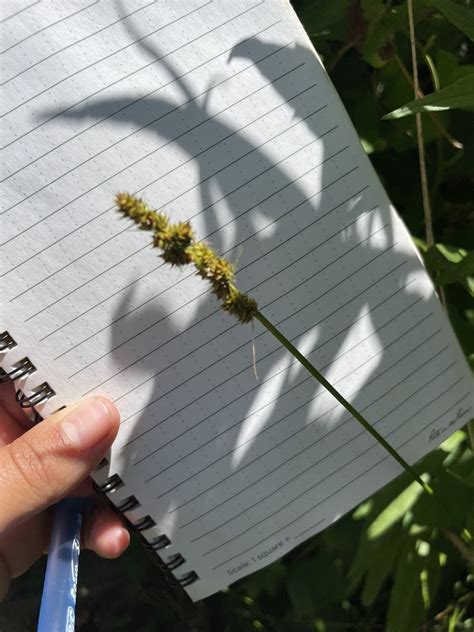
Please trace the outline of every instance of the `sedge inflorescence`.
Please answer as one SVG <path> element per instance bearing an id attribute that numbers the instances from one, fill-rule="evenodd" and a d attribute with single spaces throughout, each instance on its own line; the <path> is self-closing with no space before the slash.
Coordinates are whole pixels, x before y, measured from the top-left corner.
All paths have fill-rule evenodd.
<path id="1" fill-rule="evenodd" d="M 119 210 L 138 224 L 143 229 L 152 231 L 154 235 L 153 245 L 161 250 L 161 257 L 165 262 L 175 266 L 182 266 L 188 264 L 193 264 L 198 275 L 210 283 L 212 291 L 221 302 L 222 309 L 232 315 L 241 323 L 249 323 L 259 311 L 256 301 L 238 290 L 234 284 L 235 269 L 233 265 L 225 259 L 217 255 L 211 247 L 203 242 L 196 241 L 194 232 L 189 222 L 171 223 L 169 219 L 165 214 L 152 209 L 141 199 L 127 193 L 118 193 L 115 200 Z"/>

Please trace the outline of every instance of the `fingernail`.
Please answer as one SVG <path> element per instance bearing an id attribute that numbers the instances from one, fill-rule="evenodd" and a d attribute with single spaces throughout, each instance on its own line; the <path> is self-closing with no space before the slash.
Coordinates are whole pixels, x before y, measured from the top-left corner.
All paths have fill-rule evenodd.
<path id="1" fill-rule="evenodd" d="M 100 399 L 96 398 L 91 398 L 84 401 L 77 407 L 61 422 L 60 427 L 68 443 L 73 445 L 78 448 L 83 450 L 92 448 L 103 440 L 110 432 L 113 415 L 106 403 Z"/>

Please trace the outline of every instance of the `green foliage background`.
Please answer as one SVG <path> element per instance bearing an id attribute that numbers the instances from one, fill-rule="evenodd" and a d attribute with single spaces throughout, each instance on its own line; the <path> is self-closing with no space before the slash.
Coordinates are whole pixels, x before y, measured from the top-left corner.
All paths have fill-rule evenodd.
<path id="1" fill-rule="evenodd" d="M 466 558 L 473 556 L 474 512 L 474 457 L 465 432 L 458 432 L 418 464 L 418 471 L 429 478 L 438 498 L 435 504 L 404 474 L 347 516 L 278 562 L 194 607 L 167 589 L 160 574 L 137 541 L 120 561 L 104 562 L 83 554 L 77 629 L 85 631 L 219 630 L 223 632 L 260 630 L 323 631 L 381 630 L 396 632 L 473 630 L 474 626 L 474 574 Z M 421 90 L 430 97 L 421 104 L 413 104 L 406 0 L 293 0 L 293 4 L 324 63 L 352 119 L 361 140 L 391 198 L 411 232 L 437 285 L 443 288 L 447 300 L 449 316 L 468 359 L 474 366 L 474 215 L 472 202 L 474 187 L 474 53 L 474 8 L 469 0 L 414 0 Z M 15 585 L 0 621 L 8 622 L 8 629 L 34 629 L 43 569 L 41 564 Z M 422 111 L 436 246 L 426 248 L 414 116 L 410 115 L 415 108 Z M 390 120 L 382 118 L 395 110 Z"/>

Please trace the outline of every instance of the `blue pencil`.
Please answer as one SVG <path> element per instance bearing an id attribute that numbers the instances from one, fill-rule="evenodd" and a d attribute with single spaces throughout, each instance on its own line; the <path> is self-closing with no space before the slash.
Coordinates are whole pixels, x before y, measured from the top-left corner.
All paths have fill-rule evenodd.
<path id="1" fill-rule="evenodd" d="M 82 513 L 84 506 L 84 499 L 69 498 L 61 501 L 57 504 L 55 511 L 40 609 L 37 632 L 73 632 L 75 625 L 75 612 L 82 517 Z"/>

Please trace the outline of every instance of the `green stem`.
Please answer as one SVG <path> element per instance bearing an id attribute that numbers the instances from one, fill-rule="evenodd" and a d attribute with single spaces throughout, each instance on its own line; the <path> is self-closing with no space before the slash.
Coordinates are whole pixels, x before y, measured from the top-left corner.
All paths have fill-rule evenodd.
<path id="1" fill-rule="evenodd" d="M 469 443 L 471 451 L 474 452 L 474 421 L 472 418 L 467 424 L 465 428 Z"/>
<path id="2" fill-rule="evenodd" d="M 410 472 L 413 477 L 422 487 L 427 493 L 432 494 L 433 492 L 430 486 L 426 484 L 416 472 L 378 432 L 373 427 L 323 376 L 274 325 L 258 310 L 254 317 L 286 348 L 328 392 L 332 394 L 337 401 L 373 436 L 406 471 Z"/>

